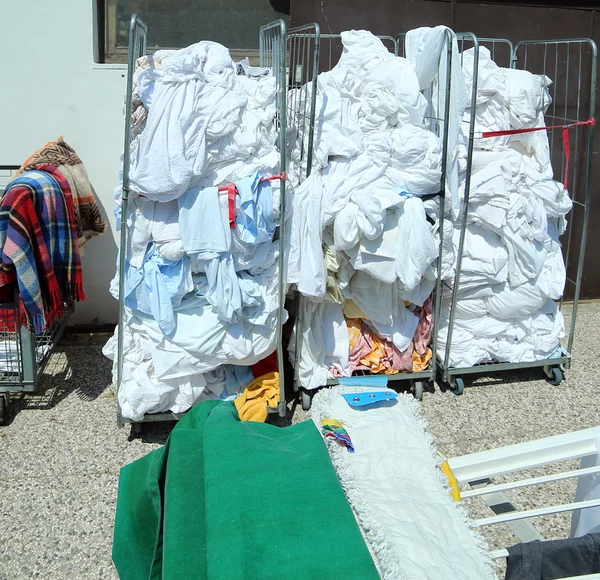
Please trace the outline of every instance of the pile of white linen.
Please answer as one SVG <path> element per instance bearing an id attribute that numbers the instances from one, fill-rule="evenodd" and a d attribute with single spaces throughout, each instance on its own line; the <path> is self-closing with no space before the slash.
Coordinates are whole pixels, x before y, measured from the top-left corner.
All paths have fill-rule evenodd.
<path id="1" fill-rule="evenodd" d="M 566 276 L 559 237 L 566 229 L 565 215 L 570 211 L 572 203 L 563 185 L 553 179 L 546 130 L 510 136 L 475 138 L 466 234 L 454 331 L 451 345 L 450 366 L 461 367 L 489 361 L 510 362 L 527 362 L 559 356 L 560 340 L 564 335 L 564 320 L 555 301 L 562 296 Z M 483 46 L 480 50 L 475 132 L 479 133 L 545 126 L 544 114 L 551 101 L 549 93 L 550 79 L 524 71 L 500 68 L 493 62 L 487 49 Z M 442 358 L 445 354 L 450 310 L 450 292 L 444 299 L 439 337 Z M 472 90 L 473 49 L 464 52 L 463 69 L 467 90 Z M 464 131 L 459 160 L 463 167 L 460 195 L 464 201 L 467 131 Z M 457 219 L 453 239 L 454 249 L 458 248 L 461 216 Z M 469 113 L 464 117 L 464 126 L 468 127 Z"/>
<path id="2" fill-rule="evenodd" d="M 184 412 L 197 402 L 209 398 L 233 398 L 253 379 L 250 367 L 274 351 L 278 318 L 278 243 L 273 239 L 279 220 L 279 182 L 261 180 L 279 172 L 279 154 L 275 145 L 276 83 L 271 71 L 233 62 L 227 48 L 213 42 L 201 42 L 179 51 L 167 51 L 139 60 L 135 76 L 134 140 L 131 145 L 131 209 L 124 225 L 130 229 L 126 251 L 124 354 L 123 375 L 118 395 L 123 417 L 138 421 L 147 413 L 171 411 Z M 230 199 L 217 186 L 236 184 L 233 229 L 230 223 Z M 104 354 L 115 361 L 113 371 L 116 380 L 117 334 L 105 345 Z M 118 299 L 118 273 L 111 285 L 111 292 Z M 119 215 L 121 187 L 115 195 Z"/>
<path id="3" fill-rule="evenodd" d="M 303 297 L 295 333 L 301 335 L 298 374 L 301 386 L 310 389 L 323 385 L 334 367 L 337 376 L 348 376 L 350 372 L 345 305 L 350 301 L 360 307 L 360 317 L 382 338 L 391 342 L 402 352 L 411 344 L 418 323 L 412 305 L 422 306 L 434 289 L 438 254 L 437 228 L 438 206 L 436 201 L 422 201 L 421 196 L 440 192 L 442 145 L 436 134 L 426 128 L 425 113 L 429 104 L 422 91 L 434 77 L 419 79 L 416 65 L 389 52 L 378 38 L 365 31 L 350 31 L 341 33 L 343 53 L 335 68 L 319 75 L 318 84 L 312 173 L 294 191 L 290 221 L 287 227 L 286 282 L 295 286 Z M 290 174 L 297 179 L 306 168 L 297 155 L 292 154 Z M 307 98 L 308 91 L 304 88 L 292 90 L 290 102 Z M 423 47 L 415 44 L 414 54 L 422 55 Z M 295 340 L 291 340 L 291 353 L 294 357 Z"/>

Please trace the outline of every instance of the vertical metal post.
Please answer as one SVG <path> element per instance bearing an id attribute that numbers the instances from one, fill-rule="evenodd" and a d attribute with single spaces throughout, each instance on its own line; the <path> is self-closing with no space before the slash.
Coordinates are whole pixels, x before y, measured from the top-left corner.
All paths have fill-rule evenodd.
<path id="1" fill-rule="evenodd" d="M 280 210 L 278 271 L 279 277 L 279 304 L 277 334 L 277 351 L 280 391 L 279 415 L 284 418 L 287 413 L 285 390 L 285 380 L 283 342 L 283 323 L 285 308 L 285 258 L 286 214 L 286 180 L 282 179 L 280 183 Z M 280 19 L 279 24 L 279 37 L 274 44 L 277 48 L 277 53 L 274 57 L 273 65 L 277 79 L 277 94 L 279 113 L 279 133 L 280 165 L 282 173 L 286 171 L 287 156 L 286 151 L 287 114 L 286 105 L 287 101 L 286 72 L 286 23 Z"/>
<path id="2" fill-rule="evenodd" d="M 260 32 L 260 66 L 272 66 L 276 81 L 277 114 L 276 119 L 278 134 L 278 144 L 280 156 L 280 172 L 287 172 L 287 121 L 286 28 L 286 23 L 282 19 L 261 27 Z M 278 276 L 278 307 L 277 330 L 276 336 L 280 394 L 280 402 L 278 408 L 279 415 L 284 418 L 287 413 L 285 390 L 285 361 L 283 349 L 283 323 L 285 308 L 285 271 L 286 203 L 286 179 L 281 179 L 280 184 L 280 220 L 278 233 L 279 237 Z"/>
<path id="3" fill-rule="evenodd" d="M 299 175 L 301 181 L 308 177 L 312 170 L 317 90 L 319 66 L 321 33 L 319 25 L 315 23 L 290 29 L 287 33 L 286 44 L 292 69 L 290 75 L 292 87 L 296 84 L 297 67 L 302 73 L 299 81 L 303 86 L 305 93 L 301 96 L 296 95 L 288 104 L 290 108 L 290 115 L 295 121 L 297 132 L 296 138 L 301 148 L 301 159 L 304 158 L 305 134 L 308 130 L 308 136 L 306 148 L 306 176 Z M 296 300 L 297 308 L 295 326 L 295 345 L 293 386 L 296 391 L 300 390 L 299 379 L 299 364 L 302 347 L 302 336 L 299 330 L 302 325 L 302 311 L 304 298 L 298 291 Z M 307 91 L 310 91 L 310 100 L 307 99 Z M 290 148 L 295 145 L 291 143 Z M 312 50 L 312 60 L 310 57 Z"/>
<path id="4" fill-rule="evenodd" d="M 478 71 L 479 53 L 479 42 L 476 36 L 471 33 L 465 33 L 461 36 L 463 40 L 468 38 L 472 39 L 474 52 L 473 61 L 470 119 L 469 130 L 469 137 L 467 155 L 467 161 L 463 207 L 463 214 L 461 222 L 461 227 L 452 295 L 443 371 L 444 379 L 447 380 L 447 371 L 449 367 L 452 339 L 460 281 L 468 214 L 468 208 L 470 193 L 470 187 L 474 145 L 477 96 Z"/>
<path id="5" fill-rule="evenodd" d="M 129 31 L 129 47 L 126 92 L 125 122 L 122 185 L 121 222 L 120 226 L 119 271 L 119 298 L 118 321 L 117 368 L 117 393 L 122 384 L 124 355 L 123 351 L 124 341 L 124 305 L 125 297 L 124 292 L 128 229 L 127 224 L 129 195 L 130 191 L 129 183 L 130 163 L 131 128 L 133 77 L 137 58 L 146 53 L 147 25 L 136 15 L 131 16 Z"/>
<path id="6" fill-rule="evenodd" d="M 314 25 L 314 47 L 312 68 L 310 116 L 308 126 L 309 135 L 308 142 L 307 167 L 307 177 L 310 176 L 312 169 L 312 164 L 314 140 L 315 119 L 316 111 L 316 104 L 318 80 L 318 75 L 320 52 L 320 27 L 316 22 Z"/>
<path id="7" fill-rule="evenodd" d="M 20 327 L 18 330 L 20 337 L 20 351 L 22 363 L 22 374 L 23 372 L 22 382 L 28 392 L 36 389 L 38 380 L 36 350 L 36 336 L 27 328 L 21 325 L 19 320 L 18 323 Z"/>
<path id="8" fill-rule="evenodd" d="M 452 77 L 452 54 L 453 36 L 449 29 L 445 33 L 447 63 L 445 85 L 445 97 L 443 119 L 443 139 L 442 160 L 438 223 L 440 240 L 439 245 L 438 268 L 435 291 L 435 299 L 433 321 L 432 346 L 432 360 L 431 365 L 434 376 L 437 365 L 437 349 L 439 322 L 441 315 L 442 292 L 443 288 L 442 281 L 442 261 L 444 245 L 444 230 L 445 208 L 447 163 L 449 151 L 448 148 L 449 130 L 450 108 L 450 96 Z M 443 54 L 443 49 L 440 55 L 440 61 Z M 442 79 L 438 79 L 438 83 L 441 83 Z"/>
<path id="9" fill-rule="evenodd" d="M 591 200 L 592 173 L 593 167 L 594 126 L 588 127 L 588 137 L 586 167 L 585 196 L 584 199 L 584 213 L 581 237 L 574 297 L 573 302 L 569 335 L 567 348 L 569 354 L 572 352 L 575 330 L 578 305 L 580 294 L 588 232 Z M 591 53 L 590 82 L 590 105 L 588 118 L 595 118 L 597 73 L 597 56 L 598 52 L 596 43 L 590 39 L 586 39 L 590 46 Z M 570 358 L 565 367 L 570 368 Z"/>

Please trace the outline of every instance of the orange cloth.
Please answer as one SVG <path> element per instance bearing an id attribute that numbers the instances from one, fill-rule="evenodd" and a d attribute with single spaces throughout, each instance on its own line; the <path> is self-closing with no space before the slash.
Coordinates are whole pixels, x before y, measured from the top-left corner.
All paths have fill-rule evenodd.
<path id="1" fill-rule="evenodd" d="M 383 360 L 388 359 L 388 354 L 382 341 L 374 332 L 372 335 L 372 351 L 366 356 L 360 359 L 361 364 L 370 367 L 372 372 L 375 374 L 397 374 L 399 371 L 383 364 Z"/>
<path id="2" fill-rule="evenodd" d="M 426 370 L 428 367 L 429 362 L 432 357 L 432 352 L 430 348 L 427 349 L 425 353 L 422 357 L 415 349 L 412 354 L 413 368 L 413 372 L 418 372 Z"/>
<path id="3" fill-rule="evenodd" d="M 234 403 L 241 421 L 265 422 L 268 415 L 268 407 L 276 408 L 280 401 L 279 376 L 279 372 L 272 372 L 256 378 L 245 388 L 244 392 L 235 399 Z"/>
<path id="4" fill-rule="evenodd" d="M 346 320 L 349 336 L 350 352 L 354 349 L 358 341 L 361 336 L 361 323 L 360 319 L 345 318 Z"/>

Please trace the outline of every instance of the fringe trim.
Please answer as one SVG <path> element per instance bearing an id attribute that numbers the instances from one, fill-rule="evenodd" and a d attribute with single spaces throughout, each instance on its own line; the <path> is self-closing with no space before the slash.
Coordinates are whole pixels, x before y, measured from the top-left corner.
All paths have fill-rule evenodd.
<path id="1" fill-rule="evenodd" d="M 66 284 L 67 303 L 69 304 L 80 301 L 85 301 L 86 299 L 84 291 L 83 283 L 80 279 L 78 282 Z"/>

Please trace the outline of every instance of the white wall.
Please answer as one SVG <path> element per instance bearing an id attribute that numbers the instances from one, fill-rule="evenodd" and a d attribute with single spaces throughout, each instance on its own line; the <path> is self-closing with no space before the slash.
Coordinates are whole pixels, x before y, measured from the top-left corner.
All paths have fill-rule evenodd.
<path id="1" fill-rule="evenodd" d="M 19 165 L 31 154 L 45 143 L 62 135 L 82 159 L 97 193 L 99 205 L 109 226 L 103 236 L 93 239 L 87 244 L 82 262 L 87 300 L 77 305 L 73 323 L 116 322 L 117 304 L 108 292 L 108 286 L 115 270 L 118 237 L 115 231 L 112 196 L 118 177 L 124 132 L 123 109 L 126 66 L 94 64 L 94 21 L 93 0 L 19 0 L 1 2 L 2 33 L 0 39 L 0 165 Z"/>

